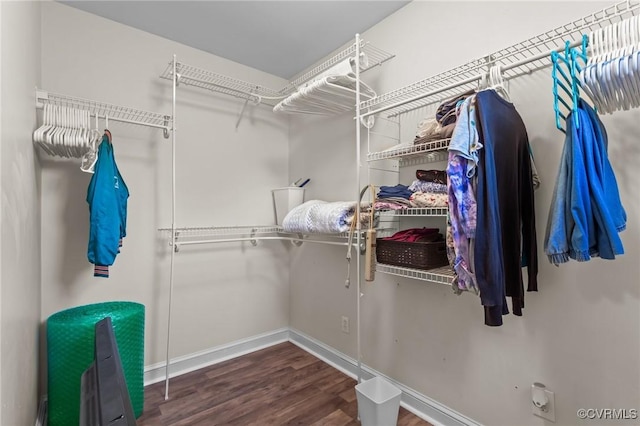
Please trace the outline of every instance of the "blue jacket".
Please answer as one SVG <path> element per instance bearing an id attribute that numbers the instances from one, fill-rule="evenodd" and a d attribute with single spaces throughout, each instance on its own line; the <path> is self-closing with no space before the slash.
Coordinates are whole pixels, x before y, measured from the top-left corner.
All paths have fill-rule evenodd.
<path id="1" fill-rule="evenodd" d="M 90 217 L 90 226 L 87 259 L 95 265 L 94 276 L 109 277 L 108 266 L 113 264 L 118 253 L 121 239 L 126 233 L 126 201 L 129 195 L 127 187 L 118 170 L 113 154 L 113 148 L 106 133 L 98 149 L 98 157 L 87 193 L 87 201 L 89 205 Z"/>
<path id="2" fill-rule="evenodd" d="M 626 213 L 621 203 L 615 176 L 607 156 L 608 142 L 605 128 L 595 112 L 590 106 L 581 101 L 577 111 L 567 119 L 567 134 L 562 158 L 548 220 L 545 242 L 545 251 L 550 261 L 556 264 L 568 262 L 570 258 L 580 261 L 588 261 L 593 256 L 599 256 L 605 259 L 613 259 L 624 252 L 621 240 L 618 233 L 626 228 Z"/>

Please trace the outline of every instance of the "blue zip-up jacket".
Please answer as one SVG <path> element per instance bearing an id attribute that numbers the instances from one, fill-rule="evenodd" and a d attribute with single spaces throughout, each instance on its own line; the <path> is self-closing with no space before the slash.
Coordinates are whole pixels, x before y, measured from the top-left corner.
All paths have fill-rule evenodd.
<path id="1" fill-rule="evenodd" d="M 608 141 L 605 128 L 595 112 L 589 105 L 581 101 L 576 112 L 572 112 L 567 119 L 567 133 L 563 155 L 548 219 L 545 241 L 545 251 L 550 261 L 556 264 L 568 262 L 570 258 L 580 261 L 589 261 L 593 255 L 606 259 L 613 259 L 624 252 L 621 240 L 618 233 L 626 228 L 626 213 L 621 203 L 616 179 L 607 156 Z"/>
<path id="2" fill-rule="evenodd" d="M 122 240 L 126 235 L 127 211 L 127 204 L 129 195 L 129 191 L 127 186 L 119 170 L 115 161 L 115 157 L 113 149 L 113 145 L 111 145 L 111 150 L 113 158 L 114 166 L 116 174 L 116 180 L 115 187 L 118 194 L 119 207 L 120 221 L 120 241 L 119 246 L 122 247 Z"/>
<path id="3" fill-rule="evenodd" d="M 95 265 L 94 276 L 105 277 L 109 276 L 108 266 L 113 264 L 118 253 L 121 238 L 126 232 L 126 199 L 128 195 L 128 190 L 118 171 L 113 154 L 112 146 L 106 133 L 98 149 L 98 157 L 87 193 L 87 201 L 89 205 L 90 217 L 90 227 L 87 257 L 89 261 Z"/>

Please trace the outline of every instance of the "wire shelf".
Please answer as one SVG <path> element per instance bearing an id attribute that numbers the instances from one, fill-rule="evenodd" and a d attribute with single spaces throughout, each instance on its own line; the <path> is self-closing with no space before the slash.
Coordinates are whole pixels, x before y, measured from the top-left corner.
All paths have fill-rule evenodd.
<path id="1" fill-rule="evenodd" d="M 378 263 L 376 265 L 376 271 L 381 273 L 427 281 L 439 284 L 450 285 L 452 284 L 454 277 L 453 270 L 449 267 L 444 267 L 428 270 L 423 270 L 407 268 L 384 264 Z"/>
<path id="2" fill-rule="evenodd" d="M 283 94 L 264 86 L 244 81 L 180 62 L 176 62 L 176 72 L 179 78 L 179 83 L 229 95 L 256 103 L 262 102 L 274 105 L 284 97 Z M 171 61 L 160 76 L 163 79 L 173 80 L 173 64 Z"/>
<path id="3" fill-rule="evenodd" d="M 285 232 L 281 226 L 267 225 L 265 226 L 243 226 L 221 227 L 186 227 L 176 228 L 176 246 L 183 245 L 248 241 L 255 245 L 258 240 L 273 240 L 292 241 L 299 244 L 306 242 L 333 245 L 347 245 L 349 233 L 317 233 L 309 234 Z M 398 229 L 392 228 L 377 228 L 379 238 L 392 235 Z M 170 240 L 171 228 L 159 228 L 158 231 L 166 234 Z M 361 230 L 362 240 L 367 230 Z"/>
<path id="4" fill-rule="evenodd" d="M 448 212 L 448 207 L 431 207 L 427 208 L 411 208 L 395 210 L 379 210 L 379 214 L 384 217 L 393 216 L 447 216 Z"/>
<path id="5" fill-rule="evenodd" d="M 356 43 L 352 43 L 351 45 L 317 66 L 294 79 L 279 92 L 288 93 L 292 93 L 301 85 L 327 70 L 333 66 L 348 58 L 354 57 L 356 50 Z M 396 56 L 376 47 L 368 42 L 361 40 L 361 54 L 365 54 L 366 60 L 363 64 L 361 60 L 360 71 L 364 72 L 376 66 L 380 65 Z"/>
<path id="6" fill-rule="evenodd" d="M 376 152 L 372 152 L 367 155 L 367 161 L 375 161 L 389 159 L 399 159 L 408 160 L 408 157 L 418 156 L 423 157 L 427 154 L 429 154 L 447 149 L 451 139 L 444 139 L 413 145 L 403 146 L 403 147 Z"/>
<path id="7" fill-rule="evenodd" d="M 133 124 L 164 129 L 167 137 L 171 125 L 172 119 L 171 115 L 167 115 L 114 104 L 107 103 L 40 90 L 36 90 L 36 108 L 42 108 L 47 104 L 80 109 L 90 111 L 91 115 L 101 118 Z"/>
<path id="8" fill-rule="evenodd" d="M 265 226 L 242 226 L 220 227 L 188 227 L 176 228 L 176 234 L 181 238 L 190 238 L 218 236 L 220 237 L 265 234 L 278 233 L 282 231 L 282 226 L 267 225 Z M 164 232 L 171 232 L 172 228 L 161 228 L 157 231 Z"/>
<path id="9" fill-rule="evenodd" d="M 620 2 L 567 24 L 556 28 L 478 59 L 401 88 L 389 92 L 372 99 L 361 102 L 361 109 L 365 110 L 364 117 L 386 111 L 388 117 L 394 117 L 407 112 L 430 105 L 477 87 L 477 82 L 490 65 L 500 63 L 505 81 L 551 66 L 550 57 L 551 51 L 563 49 L 563 41 L 568 40 L 580 41 L 582 35 L 637 14 L 640 7 L 640 0 L 630 0 Z"/>
<path id="10" fill-rule="evenodd" d="M 201 68 L 180 62 L 176 62 L 176 71 L 179 83 L 233 96 L 241 99 L 248 100 L 256 104 L 263 103 L 273 106 L 277 105 L 279 101 L 285 98 L 296 90 L 299 86 L 344 60 L 355 55 L 356 46 L 354 42 L 351 45 L 317 66 L 289 82 L 286 86 L 279 90 L 268 88 L 262 85 L 252 83 L 217 73 Z M 367 42 L 361 41 L 361 51 L 365 56 L 367 60 L 361 63 L 361 72 L 365 71 L 382 64 L 395 56 L 376 47 Z M 171 61 L 159 77 L 169 80 L 173 80 L 173 63 Z"/>

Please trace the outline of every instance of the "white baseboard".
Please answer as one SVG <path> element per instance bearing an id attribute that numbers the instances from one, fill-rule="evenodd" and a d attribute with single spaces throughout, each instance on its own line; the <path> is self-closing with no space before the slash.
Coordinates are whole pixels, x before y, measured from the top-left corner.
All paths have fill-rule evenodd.
<path id="1" fill-rule="evenodd" d="M 202 368 L 281 343 L 289 341 L 327 363 L 350 377 L 356 379 L 358 371 L 357 360 L 344 354 L 325 344 L 297 330 L 289 328 L 284 328 L 240 340 L 192 354 L 172 359 L 169 370 L 170 378 Z M 362 365 L 362 379 L 366 380 L 376 376 L 382 377 L 397 387 L 402 391 L 402 406 L 416 415 L 437 426 L 480 426 L 480 424 L 440 403 L 365 365 Z M 145 386 L 165 379 L 165 363 L 159 363 L 145 368 L 144 377 Z"/>
<path id="2" fill-rule="evenodd" d="M 169 368 L 169 377 L 175 377 L 208 366 L 250 353 L 277 344 L 285 342 L 289 340 L 289 328 L 283 328 L 215 347 L 202 351 L 172 359 Z M 144 386 L 165 380 L 166 376 L 166 365 L 164 362 L 145 367 L 144 372 Z"/>
<path id="3" fill-rule="evenodd" d="M 380 376 L 402 390 L 401 406 L 434 425 L 453 426 L 479 426 L 480 424 L 450 408 L 432 399 L 425 396 L 395 380 L 365 365 L 362 365 L 362 379 L 366 380 L 376 376 Z M 295 329 L 290 329 L 290 341 L 298 346 L 353 378 L 357 378 L 357 360 L 344 354 L 325 344 Z"/>

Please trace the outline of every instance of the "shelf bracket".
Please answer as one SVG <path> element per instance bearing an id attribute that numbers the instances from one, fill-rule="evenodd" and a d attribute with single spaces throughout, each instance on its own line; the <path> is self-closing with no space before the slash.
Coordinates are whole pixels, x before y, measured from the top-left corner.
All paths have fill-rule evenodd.
<path id="1" fill-rule="evenodd" d="M 291 243 L 297 247 L 300 247 L 303 243 L 303 235 L 299 233 L 297 235 L 299 239 L 299 241 L 296 241 L 292 240 Z"/>
<path id="2" fill-rule="evenodd" d="M 235 128 L 237 130 L 244 115 L 247 106 L 252 97 L 256 97 L 255 104 L 256 105 L 260 104 L 261 100 L 260 96 L 256 95 L 254 90 L 251 90 L 248 94 L 243 105 L 239 114 L 238 119 L 236 123 Z M 260 89 L 256 86 L 256 90 Z"/>
<path id="3" fill-rule="evenodd" d="M 363 126 L 368 129 L 372 129 L 375 124 L 375 117 L 373 116 L 369 116 L 367 117 L 360 117 L 360 121 Z"/>
<path id="4" fill-rule="evenodd" d="M 164 117 L 164 121 L 163 125 L 164 125 L 163 131 L 163 135 L 165 139 L 168 139 L 170 135 L 169 122 L 171 118 L 170 116 L 166 115 Z"/>

